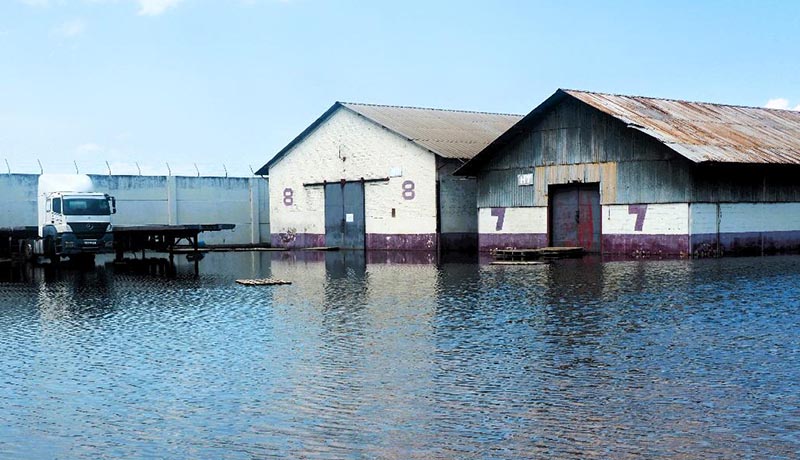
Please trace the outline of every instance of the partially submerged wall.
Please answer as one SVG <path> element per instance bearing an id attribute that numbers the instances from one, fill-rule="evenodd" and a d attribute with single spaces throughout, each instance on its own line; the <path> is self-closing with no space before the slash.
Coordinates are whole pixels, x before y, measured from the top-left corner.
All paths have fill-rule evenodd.
<path id="1" fill-rule="evenodd" d="M 346 109 L 339 109 L 270 168 L 271 193 L 270 202 L 272 245 L 293 248 L 325 245 L 325 195 L 323 182 L 334 183 L 342 181 L 378 180 L 364 183 L 366 249 L 401 249 L 428 250 L 435 249 L 437 244 L 436 173 L 436 159 L 432 153 Z"/>
<path id="2" fill-rule="evenodd" d="M 478 247 L 478 211 L 475 205 L 477 197 L 477 184 L 475 178 L 459 177 L 451 174 L 463 163 L 458 160 L 437 159 L 438 189 L 439 200 L 438 205 L 438 217 L 441 249 L 445 252 L 475 252 Z"/>
<path id="3" fill-rule="evenodd" d="M 113 217 L 113 223 L 121 225 L 234 223 L 236 228 L 230 231 L 202 233 L 200 239 L 210 244 L 229 243 L 260 243 L 269 242 L 268 184 L 265 179 L 259 177 L 249 178 L 91 175 L 94 189 L 114 196 L 117 201 L 117 213 Z M 37 219 L 37 197 L 38 175 L 26 174 L 0 175 L 0 227 L 23 226 L 35 226 Z"/>
<path id="4" fill-rule="evenodd" d="M 763 254 L 800 251 L 800 165 L 696 165 L 660 143 L 614 118 L 574 100 L 566 100 L 533 123 L 494 155 L 478 173 L 479 244 L 482 251 L 508 247 L 535 248 L 551 244 L 553 226 L 549 193 L 552 186 L 597 183 L 599 189 L 601 248 L 604 253 L 643 256 L 652 255 L 707 256 L 719 254 Z"/>
<path id="5" fill-rule="evenodd" d="M 690 223 L 691 229 L 690 242 L 693 254 L 700 255 L 723 255 L 727 253 L 758 255 L 800 251 L 800 203 L 692 203 L 690 207 Z"/>

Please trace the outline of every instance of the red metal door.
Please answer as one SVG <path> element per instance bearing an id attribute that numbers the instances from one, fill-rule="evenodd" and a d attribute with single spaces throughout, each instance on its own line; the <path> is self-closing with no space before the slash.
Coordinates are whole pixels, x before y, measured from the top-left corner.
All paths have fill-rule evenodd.
<path id="1" fill-rule="evenodd" d="M 550 233 L 552 246 L 582 247 L 588 252 L 600 252 L 600 237 L 601 233 L 599 184 L 575 184 L 575 185 L 550 186 Z"/>

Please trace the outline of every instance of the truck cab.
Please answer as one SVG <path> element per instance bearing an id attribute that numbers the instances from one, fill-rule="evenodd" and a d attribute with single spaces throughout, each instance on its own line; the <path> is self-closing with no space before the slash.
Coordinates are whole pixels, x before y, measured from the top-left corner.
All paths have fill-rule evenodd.
<path id="1" fill-rule="evenodd" d="M 87 192 L 74 192 L 58 191 L 40 195 L 39 218 L 40 253 L 54 260 L 63 256 L 91 255 L 102 252 L 111 252 L 113 248 L 113 238 L 111 217 L 116 211 L 115 198 L 103 193 Z"/>

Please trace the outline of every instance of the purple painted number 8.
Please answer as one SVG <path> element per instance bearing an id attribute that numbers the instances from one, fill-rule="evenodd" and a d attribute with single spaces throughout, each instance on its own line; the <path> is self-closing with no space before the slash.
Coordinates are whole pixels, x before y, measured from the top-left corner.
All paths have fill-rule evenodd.
<path id="1" fill-rule="evenodd" d="M 293 189 L 291 188 L 285 188 L 283 191 L 283 202 L 285 206 L 292 206 L 293 204 Z"/>
<path id="2" fill-rule="evenodd" d="M 415 197 L 415 186 L 414 182 L 410 180 L 405 180 L 402 185 L 403 190 L 402 195 L 404 200 L 413 200 Z"/>

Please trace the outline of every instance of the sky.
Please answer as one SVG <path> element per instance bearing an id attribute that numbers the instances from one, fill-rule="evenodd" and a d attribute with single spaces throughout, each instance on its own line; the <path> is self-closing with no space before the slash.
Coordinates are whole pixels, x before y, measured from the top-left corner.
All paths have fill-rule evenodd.
<path id="1" fill-rule="evenodd" d="M 485 1 L 189 0 L 0 0 L 0 173 L 11 172 L 153 174 L 251 175 L 335 102 L 342 101 L 526 114 L 559 88 L 800 110 L 800 1 Z"/>

